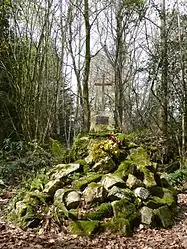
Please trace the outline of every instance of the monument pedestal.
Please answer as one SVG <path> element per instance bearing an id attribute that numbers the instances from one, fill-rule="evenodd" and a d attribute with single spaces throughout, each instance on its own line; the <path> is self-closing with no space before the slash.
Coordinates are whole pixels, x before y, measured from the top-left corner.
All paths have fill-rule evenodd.
<path id="1" fill-rule="evenodd" d="M 104 111 L 92 111 L 91 114 L 91 124 L 90 131 L 93 132 L 101 132 L 106 131 L 113 132 L 115 129 L 115 124 L 113 114 L 111 111 L 102 110 Z"/>

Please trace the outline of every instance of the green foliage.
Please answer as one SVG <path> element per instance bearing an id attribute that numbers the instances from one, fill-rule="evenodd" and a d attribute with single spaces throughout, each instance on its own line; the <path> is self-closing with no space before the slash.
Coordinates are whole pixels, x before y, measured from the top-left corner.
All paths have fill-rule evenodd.
<path id="1" fill-rule="evenodd" d="M 87 185 L 93 182 L 97 182 L 101 179 L 102 175 L 101 174 L 91 173 L 93 174 L 89 174 L 81 178 L 80 179 L 73 182 L 73 186 L 77 189 L 83 190 Z"/>
<path id="2" fill-rule="evenodd" d="M 51 155 L 42 148 L 36 143 L 30 142 L 28 145 L 26 142 L 20 141 L 16 142 L 9 140 L 11 139 L 6 139 L 3 144 L 3 146 L 0 152 L 0 178 L 3 179 L 6 184 L 13 184 L 20 183 L 21 180 L 26 177 L 34 174 L 38 171 L 43 168 L 49 167 L 52 163 L 53 159 Z"/>
<path id="3" fill-rule="evenodd" d="M 83 137 L 77 136 L 73 143 L 70 154 L 70 160 L 73 161 L 74 161 L 85 158 L 88 154 L 88 147 L 90 142 L 89 137 Z"/>
<path id="4" fill-rule="evenodd" d="M 185 180 L 187 180 L 187 168 L 181 168 L 183 169 L 179 169 L 172 173 L 168 174 L 168 181 L 169 181 L 171 185 L 175 186 L 179 186 L 182 185 Z"/>
<path id="5" fill-rule="evenodd" d="M 62 159 L 64 154 L 64 148 L 62 144 L 57 140 L 55 140 L 51 138 L 50 137 L 51 149 L 52 153 L 54 157 L 58 159 Z"/>
<path id="6" fill-rule="evenodd" d="M 112 207 L 110 203 L 104 203 L 102 204 L 95 209 L 95 210 L 90 212 L 85 215 L 85 219 L 86 218 L 90 220 L 101 220 L 105 218 L 109 218 L 113 216 L 113 212 Z"/>
<path id="7" fill-rule="evenodd" d="M 118 158 L 120 154 L 120 150 L 119 149 L 118 144 L 110 140 L 104 140 L 102 141 L 96 142 L 92 144 L 91 148 L 92 158 L 93 156 L 93 161 L 96 162 L 105 157 L 109 155 L 111 157 Z"/>
<path id="8" fill-rule="evenodd" d="M 99 225 L 100 224 L 99 221 L 76 221 L 71 224 L 69 228 L 72 233 L 75 234 L 85 236 L 89 236 L 93 234 L 98 231 Z"/>

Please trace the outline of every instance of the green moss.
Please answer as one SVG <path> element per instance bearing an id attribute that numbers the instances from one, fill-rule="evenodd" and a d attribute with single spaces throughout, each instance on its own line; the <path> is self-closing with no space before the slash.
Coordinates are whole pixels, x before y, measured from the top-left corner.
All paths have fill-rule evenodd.
<path id="1" fill-rule="evenodd" d="M 71 157 L 73 161 L 74 161 L 85 158 L 88 154 L 88 150 L 89 144 L 90 142 L 89 137 L 77 137 L 74 141 L 72 146 L 71 153 Z"/>
<path id="2" fill-rule="evenodd" d="M 76 163 L 77 163 L 81 165 L 82 166 L 87 165 L 86 161 L 84 160 L 86 159 L 80 159 L 75 162 Z"/>
<path id="3" fill-rule="evenodd" d="M 117 232 L 127 236 L 131 235 L 132 232 L 131 227 L 131 226 L 128 220 L 123 218 L 117 218 L 115 217 L 113 218 L 108 221 L 103 223 L 102 225 L 102 229 L 105 231 L 109 230 L 110 231 L 115 233 Z"/>
<path id="4" fill-rule="evenodd" d="M 136 170 L 136 166 L 134 165 L 132 161 L 128 160 L 126 160 L 122 162 L 121 163 L 118 168 L 114 173 L 116 173 L 122 177 L 123 178 L 127 177 L 129 173 L 130 174 L 134 174 Z"/>
<path id="5" fill-rule="evenodd" d="M 85 236 L 89 236 L 97 232 L 99 228 L 99 223 L 100 225 L 99 221 L 75 221 L 77 222 L 72 222 L 69 227 L 70 232 L 77 235 Z"/>
<path id="6" fill-rule="evenodd" d="M 143 167 L 147 166 L 151 164 L 150 161 L 149 157 L 146 151 L 141 147 L 140 147 L 136 149 L 132 149 L 130 155 L 129 154 L 129 159 L 133 161 L 133 163 L 139 167 Z"/>
<path id="7" fill-rule="evenodd" d="M 83 167 L 83 171 L 84 175 L 88 174 L 88 173 L 90 170 L 90 166 L 88 165 L 84 165 Z"/>
<path id="8" fill-rule="evenodd" d="M 73 182 L 73 187 L 79 190 L 83 190 L 88 184 L 92 182 L 96 182 L 100 180 L 102 176 L 102 174 L 98 174 L 95 173 L 85 176 L 78 180 Z"/>
<path id="9" fill-rule="evenodd" d="M 159 218 L 163 227 L 166 228 L 170 227 L 173 223 L 172 215 L 168 207 L 167 206 L 163 206 L 155 210 L 154 211 L 155 215 Z"/>
<path id="10" fill-rule="evenodd" d="M 153 197 L 145 203 L 147 207 L 154 209 L 156 209 L 162 206 L 167 205 L 169 207 L 174 207 L 176 206 L 176 202 L 174 198 L 171 196 L 166 196 L 162 198 L 158 197 Z"/>
<path id="11" fill-rule="evenodd" d="M 39 225 L 39 223 L 42 217 L 38 214 L 37 210 L 38 210 L 40 206 L 40 210 L 44 209 L 44 207 L 47 208 L 46 200 L 47 196 L 41 193 L 31 192 L 27 192 L 23 197 L 21 201 L 16 201 L 15 206 L 11 206 L 11 211 L 9 207 L 9 210 L 7 214 L 7 219 L 11 221 L 12 222 L 14 222 L 19 226 L 23 228 L 32 227 Z"/>
<path id="12" fill-rule="evenodd" d="M 103 186 L 102 185 L 102 184 L 94 182 L 90 182 L 92 183 L 88 184 L 88 187 L 94 188 L 99 187 Z"/>
<path id="13" fill-rule="evenodd" d="M 156 186 L 151 186 L 153 187 L 149 188 L 149 193 L 150 191 L 151 195 L 156 196 L 162 198 L 164 196 L 164 192 L 162 187 Z"/>
<path id="14" fill-rule="evenodd" d="M 114 213 L 114 217 L 118 218 L 122 218 L 126 219 L 130 222 L 131 222 L 136 219 L 138 215 L 135 205 L 132 203 L 128 201 L 130 200 L 124 199 L 121 200 L 112 202 L 113 211 Z"/>
<path id="15" fill-rule="evenodd" d="M 95 209 L 94 211 L 87 213 L 84 217 L 90 220 L 102 220 L 104 218 L 108 218 L 113 216 L 113 211 L 112 207 L 110 203 L 104 203 L 102 204 Z"/>
<path id="16" fill-rule="evenodd" d="M 143 182 L 147 188 L 149 188 L 153 186 L 156 186 L 157 185 L 155 180 L 154 173 L 150 172 L 149 169 L 148 169 L 145 167 L 141 166 L 139 169 L 141 173 L 142 172 L 144 174 L 144 178 Z"/>

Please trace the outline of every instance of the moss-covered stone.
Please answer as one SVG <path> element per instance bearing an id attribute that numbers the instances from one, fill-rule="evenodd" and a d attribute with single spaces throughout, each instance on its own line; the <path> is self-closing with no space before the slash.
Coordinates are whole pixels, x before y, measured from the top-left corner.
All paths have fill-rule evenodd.
<path id="1" fill-rule="evenodd" d="M 64 201 L 67 208 L 68 209 L 74 209 L 78 207 L 81 203 L 81 198 L 80 193 L 74 190 L 69 191 L 66 195 L 65 193 L 65 196 Z"/>
<path id="2" fill-rule="evenodd" d="M 157 185 L 154 177 L 154 173 L 150 172 L 146 167 L 140 167 L 140 171 L 144 174 L 144 178 L 143 182 L 147 188 L 149 188 L 153 186 L 156 186 Z"/>
<path id="3" fill-rule="evenodd" d="M 83 192 L 83 196 L 85 203 L 93 203 L 100 202 L 104 201 L 104 200 L 106 193 L 106 192 L 102 185 L 94 182 L 93 182 L 89 184 Z"/>
<path id="4" fill-rule="evenodd" d="M 90 220 L 101 220 L 105 218 L 108 218 L 113 216 L 113 211 L 112 207 L 110 203 L 103 203 L 94 210 L 88 213 L 87 212 L 85 216 L 83 217 Z"/>
<path id="5" fill-rule="evenodd" d="M 120 188 L 116 186 L 114 186 L 110 189 L 109 189 L 107 197 L 110 201 L 113 201 L 123 199 L 128 199 L 130 201 L 134 201 L 135 197 L 133 192 L 129 189 L 127 188 L 123 189 L 125 188 Z"/>
<path id="6" fill-rule="evenodd" d="M 91 173 L 81 178 L 80 179 L 73 182 L 73 187 L 76 189 L 80 190 L 84 190 L 86 187 L 87 186 L 92 182 L 97 182 L 102 178 L 102 174 L 95 173 Z"/>
<path id="7" fill-rule="evenodd" d="M 148 188 L 156 185 L 156 182 L 154 176 L 154 172 L 151 172 L 151 171 L 154 167 L 152 162 L 150 160 L 148 153 L 141 147 L 139 147 L 135 149 L 132 149 L 130 154 L 129 156 L 129 160 L 133 161 L 133 162 L 137 167 L 138 170 L 144 174 L 144 178 L 143 183 L 144 183 L 147 188 L 148 186 Z"/>
<path id="8" fill-rule="evenodd" d="M 123 218 L 117 218 L 115 217 L 111 219 L 106 222 L 105 221 L 102 225 L 103 230 L 107 231 L 108 230 L 113 232 L 117 232 L 122 234 L 126 236 L 127 236 L 131 235 L 132 231 L 131 226 L 128 220 Z"/>
<path id="9" fill-rule="evenodd" d="M 140 211 L 141 217 L 141 223 L 151 226 L 152 224 L 153 226 L 154 220 L 155 215 L 152 209 L 145 206 L 143 207 L 142 207 Z"/>
<path id="10" fill-rule="evenodd" d="M 136 166 L 137 165 L 133 164 L 133 162 L 129 160 L 124 160 L 126 161 L 121 162 L 119 166 L 118 165 L 118 169 L 114 172 L 119 175 L 124 179 L 127 177 L 128 177 L 129 174 L 133 174 L 132 175 L 136 172 Z"/>
<path id="11" fill-rule="evenodd" d="M 71 233 L 83 236 L 89 236 L 97 232 L 99 228 L 100 222 L 98 221 L 75 221 L 70 224 L 69 229 Z"/>
<path id="12" fill-rule="evenodd" d="M 106 190 L 108 190 L 114 186 L 123 187 L 125 187 L 125 182 L 118 176 L 114 174 L 106 174 L 102 179 L 101 183 Z"/>
<path id="13" fill-rule="evenodd" d="M 56 179 L 63 180 L 64 182 L 67 178 L 68 177 L 74 173 L 80 170 L 80 164 L 76 163 L 73 163 L 69 164 L 61 164 L 57 165 L 54 169 L 53 167 L 53 172 L 54 172 L 51 177 L 51 178 Z"/>
<path id="14" fill-rule="evenodd" d="M 129 173 L 128 178 L 126 182 L 127 187 L 131 188 L 129 189 L 134 189 L 138 187 L 143 187 L 144 185 L 144 183 L 140 180 L 136 178 L 138 177 L 133 176 L 135 175 L 130 174 Z"/>
<path id="15" fill-rule="evenodd" d="M 163 206 L 159 208 L 155 210 L 154 209 L 154 214 L 159 218 L 163 227 L 166 228 L 172 225 L 173 223 L 173 221 L 171 213 L 169 208 L 167 207 L 169 206 Z"/>
<path id="16" fill-rule="evenodd" d="M 141 147 L 139 147 L 135 149 L 132 149 L 130 155 L 129 154 L 129 159 L 133 161 L 133 163 L 139 167 L 144 167 L 150 165 L 151 165 L 150 160 L 150 159 L 147 152 Z"/>
<path id="17" fill-rule="evenodd" d="M 130 202 L 126 199 L 122 199 L 122 200 L 112 202 L 113 211 L 114 213 L 114 217 L 118 218 L 122 218 L 127 219 L 131 224 L 139 215 L 134 204 Z"/>
<path id="18" fill-rule="evenodd" d="M 44 190 L 44 194 L 45 193 L 49 195 L 53 196 L 56 191 L 60 188 L 64 186 L 64 184 L 60 179 L 56 179 L 54 180 L 49 181 L 45 186 Z"/>
<path id="19" fill-rule="evenodd" d="M 147 207 L 154 209 L 156 209 L 162 206 L 167 205 L 168 207 L 172 207 L 172 208 L 176 206 L 176 202 L 173 196 L 166 196 L 162 198 L 158 197 L 153 197 L 149 200 L 146 202 L 145 203 Z"/>
<path id="20" fill-rule="evenodd" d="M 90 141 L 89 137 L 83 136 L 84 137 L 78 136 L 76 136 L 78 137 L 74 140 L 71 151 L 71 157 L 73 161 L 74 161 L 85 158 L 88 154 L 89 145 Z"/>
<path id="21" fill-rule="evenodd" d="M 139 187 L 135 189 L 134 192 L 135 196 L 143 200 L 147 200 L 150 195 L 150 193 L 146 188 L 142 187 Z"/>
<path id="22" fill-rule="evenodd" d="M 96 172 L 103 173 L 108 173 L 113 172 L 116 168 L 116 166 L 114 162 L 111 157 L 108 156 L 102 159 L 93 166 L 93 170 Z"/>

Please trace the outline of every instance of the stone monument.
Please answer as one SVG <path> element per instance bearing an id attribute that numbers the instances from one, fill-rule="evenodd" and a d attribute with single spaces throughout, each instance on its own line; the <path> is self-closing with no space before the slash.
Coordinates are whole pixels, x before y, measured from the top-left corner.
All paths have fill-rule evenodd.
<path id="1" fill-rule="evenodd" d="M 98 92 L 99 96 L 100 94 L 102 95 L 98 97 L 96 93 L 96 99 L 98 99 L 98 106 L 94 109 L 96 110 L 91 111 L 91 125 L 90 130 L 96 132 L 109 131 L 111 132 L 115 130 L 115 124 L 113 115 L 113 111 L 108 108 L 108 109 L 106 108 L 105 91 L 105 87 L 108 86 L 112 86 L 112 83 L 106 83 L 105 80 L 105 76 L 103 75 L 101 83 L 95 83 L 95 86 L 101 88 L 99 92 Z"/>

